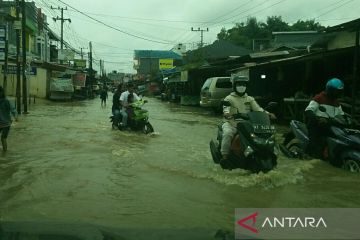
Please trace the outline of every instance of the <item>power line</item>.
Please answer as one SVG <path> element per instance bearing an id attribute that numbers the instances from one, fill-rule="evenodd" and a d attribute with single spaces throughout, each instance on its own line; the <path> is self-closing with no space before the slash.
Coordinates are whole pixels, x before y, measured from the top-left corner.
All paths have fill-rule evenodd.
<path id="1" fill-rule="evenodd" d="M 226 18 L 219 22 L 215 24 L 211 24 L 210 26 L 219 26 L 220 24 L 221 23 L 222 23 L 229 20 L 239 16 L 243 14 L 244 13 L 254 10 L 254 9 L 259 7 L 266 3 L 267 2 L 271 0 L 266 0 L 261 3 L 255 6 L 241 12 L 236 15 L 232 16 L 228 18 Z"/>
<path id="2" fill-rule="evenodd" d="M 263 11 L 273 7 L 274 6 L 278 5 L 288 0 L 282 0 L 280 1 L 275 3 L 265 8 L 252 13 L 250 15 L 246 15 L 248 16 L 241 18 L 243 19 L 251 16 L 252 15 L 256 14 Z"/>
<path id="3" fill-rule="evenodd" d="M 180 23 L 200 24 L 205 23 L 209 23 L 209 21 L 193 21 L 175 20 L 160 19 L 148 18 L 140 18 L 124 16 L 116 15 L 112 15 L 99 13 L 87 12 L 83 12 L 85 13 L 97 16 L 111 17 L 118 18 L 135 20 L 144 21 L 148 21 L 163 22 Z"/>
<path id="4" fill-rule="evenodd" d="M 327 14 L 340 8 L 345 5 L 349 4 L 349 3 L 354 1 L 355 0 L 352 0 L 348 1 L 334 8 L 330 9 L 331 10 L 324 12 L 326 13 L 323 13 L 315 18 L 316 19 L 320 18 L 322 16 L 327 15 Z"/>
<path id="5" fill-rule="evenodd" d="M 166 42 L 168 40 L 166 40 L 152 36 L 142 32 L 136 31 L 138 32 L 134 31 L 135 33 L 139 35 L 143 35 L 143 37 L 147 37 L 149 39 L 153 39 L 153 40 Z M 81 17 L 70 14 L 68 14 L 74 18 L 76 18 L 87 22 L 94 23 L 94 22 L 88 19 L 81 18 Z M 122 28 L 125 30 L 131 31 L 130 30 L 130 29 Z M 98 23 L 97 21 L 96 24 L 103 25 L 103 24 Z M 115 27 L 114 23 L 113 26 Z"/>
<path id="6" fill-rule="evenodd" d="M 56 0 L 62 3 L 71 8 L 77 12 L 99 23 L 107 27 L 122 33 L 135 38 L 141 39 L 146 41 L 158 43 L 163 44 L 168 44 L 171 42 L 163 42 L 155 40 L 150 39 L 133 34 L 122 30 L 118 28 L 112 26 L 99 20 L 94 18 L 83 12 L 77 9 L 66 3 L 61 0 Z"/>
<path id="7" fill-rule="evenodd" d="M 216 20 L 221 18 L 234 12 L 243 7 L 252 2 L 252 0 L 249 1 L 244 4 L 242 4 L 234 9 L 224 14 L 209 21 L 206 23 L 214 23 Z"/>

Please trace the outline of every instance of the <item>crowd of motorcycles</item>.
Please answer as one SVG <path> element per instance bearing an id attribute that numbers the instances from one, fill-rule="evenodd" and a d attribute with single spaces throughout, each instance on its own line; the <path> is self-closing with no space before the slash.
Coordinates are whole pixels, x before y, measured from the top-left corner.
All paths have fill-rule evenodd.
<path id="1" fill-rule="evenodd" d="M 246 114 L 237 114 L 234 117 L 237 123 L 237 132 L 232 140 L 229 158 L 225 161 L 221 161 L 222 157 L 220 150 L 222 139 L 222 121 L 218 126 L 218 131 L 216 140 L 210 140 L 210 149 L 213 161 L 224 169 L 230 170 L 239 168 L 247 170 L 253 173 L 257 173 L 261 172 L 266 173 L 276 168 L 278 155 L 281 151 L 286 157 L 307 160 L 312 159 L 305 153 L 308 146 L 309 140 L 308 132 L 305 124 L 296 120 L 290 121 L 290 131 L 284 134 L 284 141 L 278 145 L 275 137 L 276 131 L 275 127 L 271 122 L 269 115 L 264 112 L 250 112 Z M 330 130 L 331 134 L 326 139 L 326 145 L 323 151 L 322 159 L 328 162 L 334 166 L 352 172 L 360 173 L 360 131 L 354 126 L 360 126 L 354 123 L 348 115 L 333 118 L 329 117 L 331 125 Z M 149 114 L 147 110 L 143 109 L 143 105 L 148 102 L 145 100 L 140 100 L 130 104 L 132 116 L 128 121 L 128 125 L 132 131 L 141 131 L 146 134 L 154 132 L 154 128 L 149 121 Z M 114 116 L 110 116 L 113 127 L 124 131 L 122 124 L 122 116 L 120 115 L 118 121 L 114 121 Z M 265 109 L 270 112 L 278 105 L 272 101 Z M 327 113 L 325 109 L 320 108 L 320 111 Z"/>
<path id="2" fill-rule="evenodd" d="M 224 169 L 232 170 L 238 168 L 249 170 L 253 173 L 268 172 L 276 168 L 278 155 L 281 151 L 286 157 L 307 160 L 313 159 L 306 154 L 309 141 L 308 131 L 305 124 L 296 120 L 290 121 L 290 131 L 284 134 L 284 142 L 277 144 L 275 138 L 276 131 L 275 126 L 271 123 L 270 118 L 265 112 L 250 112 L 247 114 L 238 114 L 234 117 L 237 122 L 237 132 L 232 141 L 229 157 L 224 161 L 221 154 L 220 149 L 222 138 L 222 123 L 219 124 L 217 138 L 210 141 L 210 149 L 213 161 Z M 328 115 L 331 125 L 330 130 L 331 134 L 326 139 L 326 144 L 323 150 L 322 159 L 335 166 L 351 172 L 360 173 L 360 132 L 357 128 L 358 124 L 352 121 L 349 115 L 339 116 L 332 118 Z M 270 103 L 265 109 L 271 111 L 278 104 L 274 103 Z M 320 107 L 320 111 L 326 113 L 326 109 Z"/>

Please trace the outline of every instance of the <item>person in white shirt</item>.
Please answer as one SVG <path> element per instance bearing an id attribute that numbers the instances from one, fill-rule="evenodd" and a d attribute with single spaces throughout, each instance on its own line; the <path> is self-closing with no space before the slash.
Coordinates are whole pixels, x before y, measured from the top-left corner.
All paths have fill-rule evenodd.
<path id="1" fill-rule="evenodd" d="M 127 109 L 129 105 L 128 101 L 128 97 L 131 93 L 133 96 L 134 101 L 136 101 L 140 100 L 140 97 L 135 93 L 134 92 L 134 85 L 130 83 L 130 84 L 127 85 L 127 91 L 123 92 L 120 97 L 120 102 L 121 108 L 122 122 L 123 127 L 127 127 L 128 119 Z"/>
<path id="2" fill-rule="evenodd" d="M 229 155 L 232 138 L 233 138 L 237 131 L 236 126 L 236 122 L 233 117 L 235 114 L 242 113 L 247 113 L 251 111 L 263 111 L 268 113 L 273 120 L 277 117 L 273 113 L 269 113 L 259 106 L 255 99 L 252 97 L 247 95 L 246 91 L 249 80 L 246 76 L 236 76 L 232 78 L 233 92 L 224 99 L 224 101 L 229 102 L 231 106 L 223 106 L 223 114 L 226 122 L 222 125 L 223 133 L 221 147 L 222 161 L 226 161 Z"/>

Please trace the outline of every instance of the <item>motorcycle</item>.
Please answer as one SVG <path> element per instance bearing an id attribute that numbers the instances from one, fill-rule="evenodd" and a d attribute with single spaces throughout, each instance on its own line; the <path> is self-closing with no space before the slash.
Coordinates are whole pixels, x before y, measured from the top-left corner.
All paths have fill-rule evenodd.
<path id="1" fill-rule="evenodd" d="M 237 132 L 233 138 L 230 149 L 230 152 L 227 160 L 222 160 L 222 155 L 220 151 L 223 132 L 222 128 L 223 122 L 218 125 L 217 141 L 211 140 L 210 143 L 210 149 L 214 163 L 219 164 L 224 169 L 232 170 L 238 168 L 249 170 L 253 173 L 268 172 L 276 167 L 277 163 L 277 151 L 275 139 L 275 126 L 271 125 L 270 118 L 266 112 L 250 112 L 246 114 L 238 114 L 234 115 L 234 118 L 237 123 Z M 229 106 L 229 102 L 223 102 L 223 106 Z M 277 103 L 270 103 L 269 106 L 270 107 Z"/>
<path id="2" fill-rule="evenodd" d="M 360 131 L 351 127 L 355 122 L 347 115 L 339 115 L 331 118 L 326 112 L 326 109 L 320 105 L 319 110 L 327 114 L 330 125 L 329 131 L 330 135 L 326 137 L 326 145 L 322 152 L 322 158 L 331 164 L 336 167 L 342 168 L 351 172 L 355 172 L 360 173 Z M 285 135 L 284 143 L 280 147 L 281 151 L 289 158 L 307 159 L 309 158 L 306 152 L 309 142 L 308 131 L 306 125 L 300 121 L 292 120 L 290 123 L 290 132 Z"/>
<path id="3" fill-rule="evenodd" d="M 128 125 L 132 131 L 141 131 L 146 134 L 148 134 L 154 132 L 153 126 L 150 124 L 149 119 L 149 115 L 148 110 L 146 110 L 142 108 L 145 103 L 147 103 L 147 100 L 140 100 L 129 104 L 129 111 L 130 109 L 128 116 Z M 115 121 L 115 117 L 113 116 L 110 117 L 112 124 L 113 128 L 117 128 L 120 130 L 124 130 L 124 127 L 122 123 L 122 116 L 121 113 L 117 122 Z"/>

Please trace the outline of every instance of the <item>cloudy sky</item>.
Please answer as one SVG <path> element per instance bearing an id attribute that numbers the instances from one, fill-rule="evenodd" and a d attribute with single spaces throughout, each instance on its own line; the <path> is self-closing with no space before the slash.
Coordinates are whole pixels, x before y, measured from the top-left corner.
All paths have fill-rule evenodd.
<path id="1" fill-rule="evenodd" d="M 114 70 L 125 72 L 135 72 L 132 68 L 134 49 L 170 50 L 176 43 L 185 43 L 188 49 L 193 48 L 196 43 L 200 41 L 200 32 L 191 32 L 191 27 L 204 29 L 209 28 L 209 32 L 204 32 L 204 43 L 211 43 L 216 40 L 216 36 L 222 27 L 229 29 L 237 22 L 245 21 L 248 16 L 256 16 L 260 21 L 265 20 L 267 16 L 280 15 L 285 21 L 292 23 L 300 19 L 314 19 L 326 26 L 331 26 L 359 18 L 360 0 L 230 0 L 176 0 L 170 1 L 155 0 L 35 0 L 36 5 L 44 10 L 51 28 L 60 35 L 60 21 L 54 22 L 52 18 L 61 15 L 59 10 L 51 10 L 51 6 L 55 7 L 68 5 L 68 10 L 64 12 L 64 17 L 71 18 L 71 23 L 64 23 L 64 39 L 77 49 L 88 47 L 88 42 L 93 41 L 94 55 L 96 60 L 101 59 L 105 60 L 105 67 L 108 72 Z M 98 70 L 98 60 L 94 66 Z M 87 16 L 80 13 L 84 12 Z"/>

